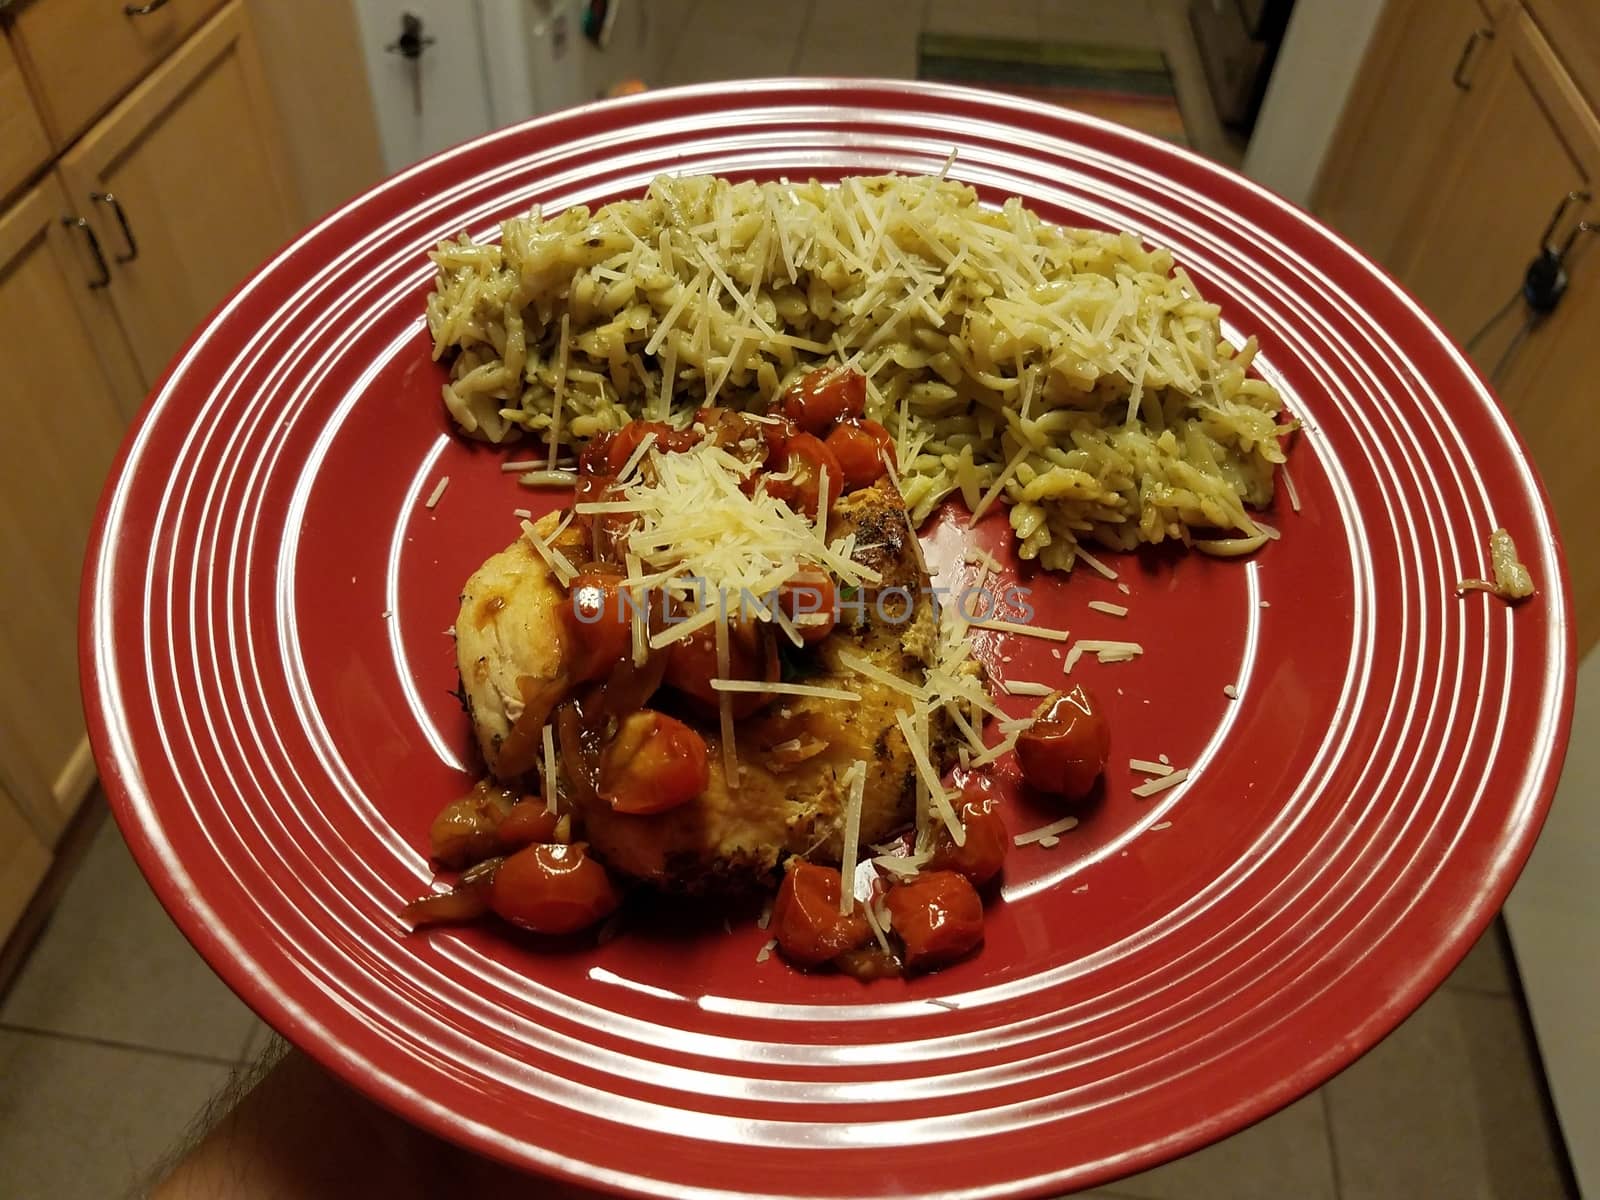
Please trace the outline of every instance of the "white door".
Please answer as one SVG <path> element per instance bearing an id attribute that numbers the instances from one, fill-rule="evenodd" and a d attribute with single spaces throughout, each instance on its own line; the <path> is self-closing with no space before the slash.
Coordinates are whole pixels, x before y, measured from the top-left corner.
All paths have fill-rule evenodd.
<path id="1" fill-rule="evenodd" d="M 431 154 L 487 132 L 493 127 L 486 83 L 485 58 L 477 5 L 466 0 L 356 0 L 367 72 L 372 91 L 386 167 L 391 173 Z M 420 48 L 413 59 L 400 51 L 407 14 L 420 20 Z"/>

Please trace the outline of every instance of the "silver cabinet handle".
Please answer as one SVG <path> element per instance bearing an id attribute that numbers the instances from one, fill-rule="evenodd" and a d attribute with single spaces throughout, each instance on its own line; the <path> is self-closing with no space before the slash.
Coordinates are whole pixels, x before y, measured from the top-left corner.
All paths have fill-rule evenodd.
<path id="1" fill-rule="evenodd" d="M 63 225 L 69 228 L 77 228 L 82 231 L 87 241 L 92 256 L 99 272 L 99 278 L 90 280 L 88 285 L 91 290 L 101 289 L 107 286 L 111 280 L 109 268 L 102 253 L 97 237 L 86 219 L 80 217 L 64 216 L 62 220 Z"/>
<path id="2" fill-rule="evenodd" d="M 109 205 L 115 214 L 126 246 L 126 252 L 114 255 L 116 263 L 130 263 L 138 257 L 138 247 L 125 212 L 116 197 L 112 193 L 89 192 L 91 200 Z"/>
<path id="3" fill-rule="evenodd" d="M 152 14 L 166 5 L 169 0 L 149 0 L 148 3 L 138 5 L 132 4 L 124 4 L 123 13 L 128 16 L 140 16 Z"/>
<path id="4" fill-rule="evenodd" d="M 1483 41 L 1492 41 L 1496 35 L 1491 28 L 1479 28 L 1472 32 L 1462 50 L 1452 75 L 1452 81 L 1455 86 L 1464 91 L 1470 90 L 1471 82 L 1467 74 L 1479 43 Z"/>

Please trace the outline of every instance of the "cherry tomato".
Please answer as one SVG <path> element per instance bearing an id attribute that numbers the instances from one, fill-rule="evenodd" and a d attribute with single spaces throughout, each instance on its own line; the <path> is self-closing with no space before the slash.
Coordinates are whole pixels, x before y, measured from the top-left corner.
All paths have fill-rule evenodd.
<path id="1" fill-rule="evenodd" d="M 821 503 L 822 473 L 826 470 L 827 484 L 826 509 L 830 511 L 843 490 L 843 470 L 834 454 L 822 440 L 811 434 L 802 432 L 788 439 L 774 458 L 769 460 L 769 469 L 779 473 L 767 478 L 767 492 L 810 518 L 816 518 Z"/>
<path id="2" fill-rule="evenodd" d="M 1109 729 L 1096 701 L 1082 685 L 1076 685 L 1069 691 L 1051 693 L 1036 711 L 1033 725 L 1017 738 L 1016 751 L 1025 781 L 1039 790 L 1077 799 L 1087 795 L 1105 766 L 1109 750 Z"/>
<path id="3" fill-rule="evenodd" d="M 448 803 L 435 818 L 430 828 L 431 857 L 447 866 L 458 868 L 488 857 L 498 848 L 496 831 L 514 804 L 515 794 L 483 779 L 467 794 Z"/>
<path id="4" fill-rule="evenodd" d="M 831 633 L 837 621 L 837 601 L 835 584 L 832 575 L 820 566 L 805 563 L 779 590 L 779 602 L 786 616 L 795 623 L 802 640 L 809 644 L 819 641 Z"/>
<path id="5" fill-rule="evenodd" d="M 839 955 L 862 946 L 874 937 L 858 905 L 850 915 L 840 914 L 841 878 L 837 869 L 801 862 L 789 866 L 774 905 L 771 923 L 780 951 L 794 964 L 803 967 L 817 967 Z"/>
<path id="6" fill-rule="evenodd" d="M 866 392 L 866 377 L 854 369 L 822 368 L 805 374 L 785 392 L 781 402 L 781 411 L 808 433 L 823 436 L 843 417 L 860 417 L 864 411 Z"/>
<path id="7" fill-rule="evenodd" d="M 883 899 L 890 916 L 892 931 L 902 944 L 907 969 L 920 970 L 946 965 L 960 958 L 983 941 L 983 908 L 981 899 L 966 877 L 953 871 L 923 871 L 911 881 L 892 886 Z"/>
<path id="8" fill-rule="evenodd" d="M 625 576 L 620 569 L 591 563 L 578 572 L 569 587 L 569 603 L 564 610 L 569 646 L 568 675 L 573 682 L 584 682 L 606 676 L 616 664 L 631 653 L 634 603 L 622 587 Z"/>
<path id="9" fill-rule="evenodd" d="M 699 442 L 700 436 L 691 429 L 677 430 L 663 422 L 635 420 L 629 422 L 613 435 L 607 451 L 607 467 L 612 474 L 619 474 L 647 435 L 653 433 L 657 436 L 653 446 L 665 453 L 683 452 Z"/>
<path id="10" fill-rule="evenodd" d="M 560 816 L 549 811 L 542 798 L 530 796 L 522 799 L 512 806 L 495 833 L 501 850 L 511 851 L 536 843 L 551 843 L 560 840 L 556 835 Z"/>
<path id="11" fill-rule="evenodd" d="M 705 627 L 669 646 L 665 682 L 709 711 L 719 710 L 722 693 L 711 687 L 711 680 L 718 677 L 714 627 Z M 729 622 L 729 667 L 727 679 L 775 682 L 782 676 L 776 643 L 769 630 L 753 623 Z M 771 702 L 771 695 L 729 692 L 732 715 L 737 719 L 748 717 Z"/>
<path id="12" fill-rule="evenodd" d="M 578 473 L 582 477 L 609 476 L 615 474 L 610 469 L 610 450 L 616 436 L 613 432 L 602 432 L 591 439 L 578 454 Z"/>
<path id="13" fill-rule="evenodd" d="M 964 876 L 974 887 L 981 887 L 999 873 L 1011 843 L 1004 822 L 999 812 L 999 802 L 979 776 L 964 785 L 959 814 L 965 833 L 964 845 L 957 846 L 948 830 L 940 826 L 935 839 L 933 856 L 928 865 L 934 869 L 952 871 Z"/>
<path id="14" fill-rule="evenodd" d="M 568 845 L 534 844 L 507 857 L 496 870 L 489 891 L 489 906 L 498 916 L 520 927 L 543 934 L 567 934 L 586 928 L 614 912 L 623 899 L 602 864 L 588 856 L 586 846 L 580 843 Z"/>
<path id="15" fill-rule="evenodd" d="M 841 421 L 828 435 L 824 444 L 834 453 L 841 467 L 845 490 L 853 490 L 870 485 L 887 473 L 884 456 L 893 464 L 895 460 L 894 440 L 886 428 L 879 423 L 863 418 L 852 418 Z"/>
<path id="16" fill-rule="evenodd" d="M 679 806 L 701 794 L 709 784 L 708 752 L 703 738 L 683 722 L 651 710 L 639 710 L 622 719 L 617 735 L 600 754 L 598 795 L 616 812 L 639 815 L 660 813 Z"/>

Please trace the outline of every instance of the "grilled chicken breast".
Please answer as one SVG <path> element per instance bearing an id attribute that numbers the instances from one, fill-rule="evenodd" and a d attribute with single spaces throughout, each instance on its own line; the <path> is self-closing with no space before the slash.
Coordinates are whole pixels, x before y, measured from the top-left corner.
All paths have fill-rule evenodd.
<path id="1" fill-rule="evenodd" d="M 857 674 L 838 661 L 843 650 L 919 687 L 937 649 L 937 618 L 901 499 L 887 480 L 840 498 L 830 518 L 829 539 L 856 533 L 856 559 L 880 572 L 883 583 L 846 603 L 837 629 L 806 653 L 815 669 L 800 681 L 855 692 L 860 701 L 782 696 L 736 727 L 739 786 L 731 786 L 715 721 L 697 721 L 710 753 L 710 784 L 697 798 L 664 813 L 620 815 L 599 799 L 579 803 L 570 785 L 560 788 L 593 851 L 612 869 L 669 891 L 727 891 L 764 884 L 790 854 L 836 863 L 841 857 L 848 770 L 859 760 L 867 765 L 860 829 L 860 844 L 881 841 L 913 821 L 916 789 L 915 762 L 895 718 L 912 704 L 907 694 Z M 507 782 L 535 767 L 542 726 L 566 689 L 560 609 L 567 595 L 524 539 L 487 561 L 465 587 L 456 633 L 464 692 L 489 771 Z M 949 734 L 942 726 L 932 732 L 931 758 L 941 772 L 950 761 Z M 673 704 L 666 692 L 651 706 Z"/>
<path id="2" fill-rule="evenodd" d="M 565 696 L 569 683 L 565 666 L 565 627 L 562 610 L 568 603 L 568 595 L 525 537 L 488 559 L 465 584 L 454 629 L 462 697 L 471 719 L 484 761 L 493 777 L 509 782 L 535 769 L 542 749 L 541 732 L 555 705 Z M 559 514 L 547 514 L 534 527 L 547 538 L 558 524 Z"/>

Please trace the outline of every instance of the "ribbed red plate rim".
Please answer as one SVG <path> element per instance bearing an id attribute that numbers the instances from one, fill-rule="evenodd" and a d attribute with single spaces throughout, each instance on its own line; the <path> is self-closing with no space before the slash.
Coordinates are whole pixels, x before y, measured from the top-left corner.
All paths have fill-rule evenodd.
<path id="1" fill-rule="evenodd" d="M 673 90 L 581 108 L 496 133 L 409 169 L 333 214 L 274 258 L 214 314 L 172 366 L 128 438 L 103 500 L 86 565 L 80 647 L 90 736 L 117 819 L 160 899 L 214 968 L 277 1029 L 357 1087 L 418 1123 L 508 1163 L 623 1193 L 678 1196 L 1047 1195 L 1096 1184 L 1181 1154 L 1257 1120 L 1316 1086 L 1387 1034 L 1442 980 L 1489 922 L 1526 858 L 1548 805 L 1568 737 L 1574 656 L 1561 550 L 1536 477 L 1496 401 L 1460 351 L 1385 274 L 1308 216 L 1244 179 L 1165 143 L 1068 111 L 966 89 L 909 83 L 775 80 Z M 1114 762 L 1103 807 L 1057 858 L 1016 856 L 982 956 L 939 976 L 870 990 L 753 961 L 765 934 L 748 926 L 660 945 L 643 934 L 585 953 L 545 954 L 488 930 L 407 938 L 394 912 L 427 882 L 425 822 L 466 760 L 443 631 L 462 572 L 515 531 L 464 532 L 453 516 L 515 502 L 494 458 L 449 436 L 420 320 L 431 244 L 464 229 L 482 236 L 538 198 L 550 209 L 637 193 L 658 172 L 764 177 L 939 171 L 955 148 L 954 174 L 992 202 L 1014 193 L 1047 218 L 1135 231 L 1174 250 L 1235 332 L 1260 334 L 1260 368 L 1309 427 L 1290 456 L 1304 510 L 1276 509 L 1285 536 L 1251 565 L 1163 560 L 1125 571 L 1131 594 L 1038 580 L 1042 619 L 1082 624 L 1084 598 L 1126 599 L 1149 653 L 1097 676 L 1115 711 L 1119 756 L 1169 744 L 1194 779 L 1148 804 L 1127 799 L 1134 776 Z M 1511 528 L 1542 590 L 1519 608 L 1452 592 L 1455 579 L 1482 573 L 1488 530 Z M 979 650 L 1003 674 L 1060 670 L 1041 646 L 986 638 Z M 435 513 L 419 503 L 442 474 L 453 482 Z M 949 521 L 929 540 L 943 555 L 961 536 Z M 978 539 L 1004 547 L 992 520 Z"/>

